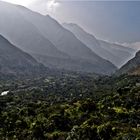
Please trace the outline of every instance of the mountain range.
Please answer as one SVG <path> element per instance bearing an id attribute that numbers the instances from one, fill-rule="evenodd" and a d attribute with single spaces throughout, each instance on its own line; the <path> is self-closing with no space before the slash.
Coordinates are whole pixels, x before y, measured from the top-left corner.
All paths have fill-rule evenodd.
<path id="1" fill-rule="evenodd" d="M 96 54 L 105 59 L 110 61 L 115 65 L 118 67 L 121 67 L 123 65 L 130 59 L 134 56 L 135 50 L 134 50 L 130 48 L 124 47 L 124 46 L 113 43 L 109 43 L 109 42 L 97 39 L 96 37 L 91 34 L 86 32 L 86 31 L 76 24 L 72 23 L 63 23 L 63 26 L 67 29 L 71 31 L 76 37 L 89 47 L 92 51 L 96 52 Z"/>
<path id="2" fill-rule="evenodd" d="M 0 30 L 1 38 L 5 37 L 9 43 L 13 46 L 17 46 L 20 51 L 32 58 L 36 64 L 40 66 L 40 63 L 44 64 L 46 67 L 56 69 L 61 69 L 73 71 L 90 72 L 100 74 L 104 74 L 106 75 L 114 73 L 115 71 L 129 60 L 131 59 L 135 52 L 135 50 L 116 44 L 101 40 L 97 39 L 94 35 L 90 34 L 80 27 L 79 25 L 71 23 L 70 24 L 66 23 L 62 24 L 62 25 L 57 21 L 48 15 L 45 16 L 30 10 L 22 6 L 10 4 L 5 2 L 0 1 Z M 13 56 L 17 58 L 21 56 L 16 56 L 16 52 Z M 5 59 L 1 59 L 1 63 L 2 61 Z M 5 56 L 6 50 L 4 54 Z"/>
<path id="3" fill-rule="evenodd" d="M 99 56 L 94 52 L 78 39 L 77 38 L 73 33 L 66 29 L 60 24 L 55 20 L 49 16 L 44 16 L 34 12 L 24 7 L 10 4 L 4 2 L 0 2 L 0 33 L 5 37 L 11 42 L 21 49 L 35 57 L 38 61 L 44 64 L 48 67 L 64 69 L 77 71 L 92 72 L 98 73 L 101 74 L 108 74 L 112 73 L 117 69 L 114 64 L 113 65 L 110 61 L 106 60 Z"/>

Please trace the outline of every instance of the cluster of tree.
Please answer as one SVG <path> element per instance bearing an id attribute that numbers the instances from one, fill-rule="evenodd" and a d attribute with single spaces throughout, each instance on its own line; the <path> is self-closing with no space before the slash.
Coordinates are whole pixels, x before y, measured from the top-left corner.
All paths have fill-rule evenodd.
<path id="1" fill-rule="evenodd" d="M 11 88 L 11 92 L 5 96 L 0 96 L 0 139 L 3 140 L 7 139 L 8 140 L 65 140 L 107 140 L 111 139 L 116 140 L 136 140 L 140 139 L 140 77 L 136 76 L 125 76 L 111 78 L 109 77 L 102 77 L 97 79 L 93 79 L 93 76 L 89 77 L 76 75 L 69 76 L 65 76 L 59 77 L 52 77 L 42 78 L 34 80 L 21 81 L 17 81 L 14 83 L 4 84 L 0 83 L 3 89 Z"/>

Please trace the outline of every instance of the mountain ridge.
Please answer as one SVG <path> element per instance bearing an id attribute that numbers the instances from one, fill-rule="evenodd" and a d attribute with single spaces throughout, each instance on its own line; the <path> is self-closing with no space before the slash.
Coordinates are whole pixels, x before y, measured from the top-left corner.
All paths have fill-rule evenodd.
<path id="1" fill-rule="evenodd" d="M 67 57 L 67 55 L 58 50 L 48 39 L 44 37 L 34 25 L 30 22 L 29 22 L 22 16 L 17 7 L 17 5 L 13 5 L 9 3 L 1 2 L 0 0 L 0 13 L 1 11 L 0 18 L 1 18 L 0 25 L 1 25 L 0 28 L 1 29 L 0 33 L 4 36 L 14 44 L 19 47 L 23 50 L 29 53 L 36 53 L 46 54 L 52 56 L 52 55 L 54 56 L 58 55 L 58 57 L 65 56 Z M 7 23 L 10 22 L 10 25 L 6 26 L 5 24 Z M 2 15 L 4 14 L 5 16 Z M 7 9 L 9 10 L 6 10 Z"/>
<path id="2" fill-rule="evenodd" d="M 59 24 L 59 22 L 55 20 L 51 17 L 47 15 L 45 16 L 39 14 L 35 12 L 35 13 L 29 10 L 23 10 L 25 11 L 21 11 L 24 17 L 35 25 L 45 37 L 49 39 L 59 50 L 67 54 L 77 61 L 79 59 L 87 60 L 87 62 L 89 62 L 94 65 L 95 64 L 98 62 L 99 64 L 97 65 L 96 66 L 98 67 L 102 65 L 103 64 L 103 67 L 100 69 L 104 69 L 102 70 L 105 71 L 107 70 L 106 65 L 108 65 L 108 71 L 110 66 L 112 72 L 113 71 L 116 69 L 115 66 L 110 63 L 110 62 L 103 59 L 93 52 L 84 44 L 79 40 L 77 39 L 73 33 L 68 30 L 66 30 L 63 26 Z M 101 62 L 102 62 L 102 64 L 100 64 Z"/>
<path id="3" fill-rule="evenodd" d="M 125 47 L 114 43 L 110 43 L 102 40 L 96 39 L 96 37 L 89 33 L 84 30 L 83 28 L 76 24 L 72 23 L 63 23 L 62 25 L 67 29 L 74 33 L 78 39 L 82 41 L 85 44 L 98 55 L 102 57 L 107 60 L 111 61 L 112 63 L 118 67 L 122 66 L 127 60 L 132 58 L 133 54 L 134 53 L 132 49 L 128 48 Z"/>

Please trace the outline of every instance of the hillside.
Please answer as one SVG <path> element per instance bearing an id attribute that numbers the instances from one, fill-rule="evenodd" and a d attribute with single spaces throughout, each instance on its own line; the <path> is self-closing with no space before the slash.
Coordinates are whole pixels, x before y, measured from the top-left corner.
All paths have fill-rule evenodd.
<path id="1" fill-rule="evenodd" d="M 10 41 L 21 49 L 31 54 L 48 55 L 46 56 L 61 58 L 67 58 L 69 57 L 67 54 L 63 53 L 56 48 L 49 40 L 42 35 L 39 31 L 32 23 L 25 19 L 16 5 L 12 5 L 12 4 L 0 1 L 0 33 L 4 36 Z M 6 24 L 9 23 L 10 21 L 10 24 Z M 22 8 L 21 9 L 22 11 Z"/>
<path id="2" fill-rule="evenodd" d="M 34 80 L 27 80 L 18 82 L 14 81 L 4 83 L 4 81 L 0 81 L 0 92 L 8 89 L 10 91 L 8 95 L 0 96 L 0 134 L 1 140 L 9 139 L 32 140 L 75 140 L 86 140 L 84 139 L 93 140 L 134 140 L 139 139 L 140 135 L 140 130 L 139 126 L 140 122 L 139 116 L 140 116 L 139 108 L 140 96 L 139 90 L 140 77 L 132 76 L 123 76 L 112 78 L 106 77 L 102 77 L 98 79 L 95 79 L 91 76 L 77 75 L 69 74 L 65 75 L 62 75 L 62 77 L 52 77 L 48 76 Z"/>
<path id="3" fill-rule="evenodd" d="M 26 53 L 22 51 L 10 43 L 10 42 L 0 35 L 0 73 L 4 75 L 16 75 L 14 76 L 21 75 L 25 76 L 29 75 L 40 74 L 45 70 L 45 67 L 36 61 L 33 57 Z"/>
<path id="4" fill-rule="evenodd" d="M 4 36 L 10 41 L 21 49 L 35 57 L 38 61 L 42 63 L 48 67 L 56 69 L 62 69 L 76 71 L 88 72 L 92 72 L 102 74 L 110 74 L 114 72 L 117 68 L 110 62 L 100 57 L 93 52 L 85 45 L 76 38 L 72 33 L 65 29 L 55 20 L 49 16 L 44 16 L 34 12 L 24 7 L 10 4 L 5 2 L 0 2 L 0 33 Z M 5 23 L 10 23 L 11 24 L 7 24 Z"/>
<path id="5" fill-rule="evenodd" d="M 128 73 L 131 75 L 140 75 L 140 66 L 139 66 Z"/>
<path id="6" fill-rule="evenodd" d="M 137 52 L 135 57 L 126 63 L 117 73 L 118 74 L 139 74 L 140 73 L 139 69 L 140 71 L 139 66 L 140 68 L 140 51 L 138 52 Z"/>
<path id="7" fill-rule="evenodd" d="M 77 38 L 85 44 L 93 51 L 98 55 L 102 57 L 107 60 L 111 61 L 112 63 L 118 67 L 122 66 L 125 63 L 132 57 L 135 51 L 133 49 L 127 48 L 121 45 L 110 43 L 106 41 L 100 40 L 99 40 L 95 37 L 92 34 L 88 33 L 78 25 L 77 24 L 69 23 L 64 23 L 63 26 L 67 29 L 71 31 Z"/>
<path id="8" fill-rule="evenodd" d="M 76 66 L 74 66 L 75 69 L 79 69 L 80 71 L 86 69 L 83 67 L 87 67 L 89 70 L 86 71 L 91 72 L 97 72 L 103 74 L 108 74 L 114 72 L 116 69 L 116 67 L 108 61 L 99 56 L 95 53 L 79 40 L 76 38 L 74 34 L 67 30 L 60 24 L 54 19 L 48 15 L 46 16 L 41 15 L 23 7 L 18 6 L 18 8 L 25 19 L 32 23 L 39 31 L 43 36 L 47 38 L 54 44 L 57 49 L 64 53 L 69 55 L 70 57 L 70 63 L 67 59 L 63 59 L 63 62 L 67 61 L 70 66 L 67 67 L 67 64 L 65 68 L 73 67 L 72 65 L 71 67 L 71 61 L 75 62 L 74 65 Z M 43 57 L 43 61 L 40 56 L 40 61 L 45 62 Z M 88 64 L 92 65 L 90 66 L 90 68 Z M 38 58 L 38 57 L 39 56 L 35 57 Z M 60 63 L 62 63 L 61 60 Z M 66 64 L 68 63 L 63 63 Z"/>

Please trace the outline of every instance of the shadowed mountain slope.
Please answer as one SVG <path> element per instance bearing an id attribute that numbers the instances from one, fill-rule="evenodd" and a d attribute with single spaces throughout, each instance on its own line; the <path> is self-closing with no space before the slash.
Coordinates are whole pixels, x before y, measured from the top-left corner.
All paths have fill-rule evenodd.
<path id="1" fill-rule="evenodd" d="M 132 74 L 137 75 L 138 74 L 139 76 L 140 72 L 140 51 L 138 52 L 137 52 L 135 57 L 126 63 L 117 73 L 117 74 L 121 75 L 119 74 Z"/>
<path id="2" fill-rule="evenodd" d="M 0 73 L 6 75 L 26 75 L 24 76 L 29 75 L 39 74 L 43 73 L 44 70 L 45 72 L 45 67 L 41 64 L 36 61 L 33 57 L 26 53 L 22 51 L 18 48 L 13 45 L 6 39 L 2 36 L 0 34 Z"/>

